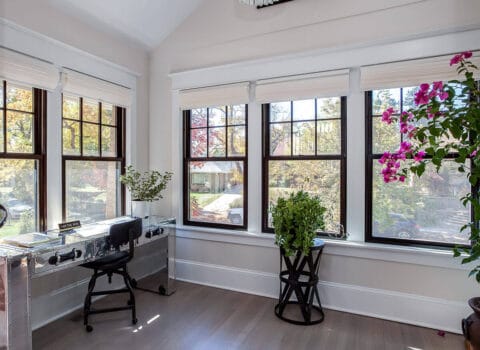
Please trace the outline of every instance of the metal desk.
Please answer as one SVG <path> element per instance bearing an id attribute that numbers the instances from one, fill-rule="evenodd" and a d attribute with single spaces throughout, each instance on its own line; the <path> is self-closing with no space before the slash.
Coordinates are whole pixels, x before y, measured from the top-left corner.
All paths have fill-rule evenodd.
<path id="1" fill-rule="evenodd" d="M 79 229 L 66 233 L 60 233 L 56 230 L 45 232 L 46 236 L 52 239 L 51 241 L 31 248 L 21 248 L 0 242 L 0 350 L 28 350 L 32 348 L 32 334 L 30 318 L 31 312 L 31 285 L 32 279 L 76 266 L 113 253 L 108 247 L 107 240 L 110 228 L 113 224 L 130 220 L 129 216 L 86 225 Z M 171 295 L 175 290 L 174 266 L 175 252 L 175 218 L 152 217 L 144 222 L 142 236 L 135 242 L 136 246 L 153 245 L 158 249 L 162 261 L 158 261 L 161 268 L 158 292 L 165 295 Z"/>

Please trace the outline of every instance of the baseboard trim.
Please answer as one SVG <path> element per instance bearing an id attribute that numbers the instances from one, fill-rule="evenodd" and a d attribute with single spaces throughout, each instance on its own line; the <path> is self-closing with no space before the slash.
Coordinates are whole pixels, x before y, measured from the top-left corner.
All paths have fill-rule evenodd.
<path id="1" fill-rule="evenodd" d="M 438 298 L 374 288 L 326 281 L 320 281 L 319 289 L 323 306 L 329 309 L 372 317 L 461 334 L 461 319 L 471 313 L 466 303 Z M 279 283 L 277 274 L 266 272 L 225 266 L 193 261 L 176 259 L 176 279 L 183 281 L 272 298 L 278 298 Z"/>

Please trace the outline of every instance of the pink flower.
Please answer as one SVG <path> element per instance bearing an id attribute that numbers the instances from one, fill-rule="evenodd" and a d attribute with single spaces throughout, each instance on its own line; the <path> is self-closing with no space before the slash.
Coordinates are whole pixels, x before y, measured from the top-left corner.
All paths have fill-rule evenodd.
<path id="1" fill-rule="evenodd" d="M 443 82 L 441 81 L 436 81 L 438 82 L 433 82 L 432 89 L 435 90 L 442 90 L 443 88 Z"/>
<path id="2" fill-rule="evenodd" d="M 442 92 L 438 95 L 441 101 L 442 101 L 446 100 L 449 96 L 448 92 Z"/>
<path id="3" fill-rule="evenodd" d="M 427 91 L 422 89 L 422 87 L 420 87 L 420 90 L 415 93 L 414 100 L 415 104 L 418 105 L 428 104 L 428 103 L 430 99 L 429 95 L 427 93 L 428 89 Z M 424 85 L 429 85 L 427 84 L 421 84 Z"/>
<path id="4" fill-rule="evenodd" d="M 472 52 L 470 51 L 466 51 L 456 55 L 452 58 L 450 62 L 450 66 L 457 64 L 463 61 L 465 60 L 463 59 L 467 59 L 472 57 Z"/>
<path id="5" fill-rule="evenodd" d="M 414 159 L 416 162 L 420 162 L 425 157 L 426 153 L 423 151 L 419 151 L 415 156 L 414 154 Z"/>
<path id="6" fill-rule="evenodd" d="M 407 153 L 411 152 L 411 147 L 412 145 L 407 141 L 402 141 L 400 145 L 399 153 Z"/>
<path id="7" fill-rule="evenodd" d="M 430 84 L 424 83 L 420 85 L 420 91 L 422 91 L 424 92 L 428 91 L 430 86 L 428 85 Z"/>
<path id="8" fill-rule="evenodd" d="M 475 157 L 476 156 L 478 151 L 476 150 L 475 150 L 471 152 L 470 157 Z"/>
<path id="9" fill-rule="evenodd" d="M 404 182 L 405 181 L 405 177 L 406 176 L 402 175 L 398 177 L 400 178 L 398 179 L 400 182 Z"/>
<path id="10" fill-rule="evenodd" d="M 382 121 L 388 123 L 386 124 L 391 124 L 392 122 L 392 120 L 391 115 L 395 112 L 393 108 L 391 107 L 390 107 L 385 111 L 383 112 L 382 117 Z"/>
<path id="11" fill-rule="evenodd" d="M 458 54 L 454 56 L 453 57 L 450 61 L 450 66 L 458 64 L 463 58 L 462 54 Z"/>

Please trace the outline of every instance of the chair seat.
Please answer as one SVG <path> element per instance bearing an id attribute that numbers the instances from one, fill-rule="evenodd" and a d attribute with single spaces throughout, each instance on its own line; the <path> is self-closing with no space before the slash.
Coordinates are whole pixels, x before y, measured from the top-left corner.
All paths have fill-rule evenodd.
<path id="1" fill-rule="evenodd" d="M 118 268 L 126 264 L 129 260 L 129 253 L 126 251 L 121 251 L 95 260 L 81 265 L 80 266 L 87 268 L 101 270 L 113 270 Z"/>

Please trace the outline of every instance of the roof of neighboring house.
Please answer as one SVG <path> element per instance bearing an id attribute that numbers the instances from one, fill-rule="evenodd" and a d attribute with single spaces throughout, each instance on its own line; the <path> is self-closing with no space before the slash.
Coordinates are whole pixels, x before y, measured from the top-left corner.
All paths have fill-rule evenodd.
<path id="1" fill-rule="evenodd" d="M 197 162 L 195 163 L 199 165 L 197 166 L 192 166 L 190 173 L 223 173 L 227 174 L 232 172 L 232 166 L 231 162 Z"/>

